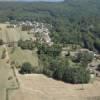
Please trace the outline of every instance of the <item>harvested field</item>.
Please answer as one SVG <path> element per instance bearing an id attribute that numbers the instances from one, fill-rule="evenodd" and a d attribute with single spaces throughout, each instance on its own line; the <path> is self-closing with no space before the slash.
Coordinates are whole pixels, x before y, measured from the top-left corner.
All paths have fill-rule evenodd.
<path id="1" fill-rule="evenodd" d="M 69 84 L 59 81 L 57 81 L 51 78 L 49 78 L 41 74 L 22 75 L 18 74 L 18 77 L 20 82 L 20 86 L 21 86 L 19 90 L 14 93 L 13 94 L 11 98 L 11 100 L 100 100 L 100 81 L 95 81 L 92 85 L 91 83 L 89 84 L 84 84 L 84 90 L 81 90 L 82 86 L 82 85 L 78 84 L 80 85 L 75 85 Z"/>

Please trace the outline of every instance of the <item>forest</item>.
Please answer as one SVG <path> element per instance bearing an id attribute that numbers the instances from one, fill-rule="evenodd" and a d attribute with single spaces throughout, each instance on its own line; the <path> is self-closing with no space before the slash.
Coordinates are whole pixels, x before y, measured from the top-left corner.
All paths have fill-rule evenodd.
<path id="1" fill-rule="evenodd" d="M 0 22 L 11 21 L 15 20 L 20 21 L 26 20 L 43 22 L 48 23 L 53 25 L 53 29 L 51 31 L 51 35 L 52 39 L 55 43 L 64 44 L 62 45 L 71 44 L 77 44 L 88 49 L 100 52 L 100 13 L 100 1 L 98 0 L 66 0 L 63 2 L 53 3 L 43 2 L 27 2 L 29 3 L 23 2 L 0 2 Z"/>

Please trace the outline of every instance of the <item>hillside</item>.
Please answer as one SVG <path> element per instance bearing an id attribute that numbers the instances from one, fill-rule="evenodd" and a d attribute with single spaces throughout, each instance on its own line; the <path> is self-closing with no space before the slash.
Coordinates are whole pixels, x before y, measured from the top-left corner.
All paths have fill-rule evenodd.
<path id="1" fill-rule="evenodd" d="M 52 34 L 51 35 L 53 41 L 58 43 L 65 44 L 71 43 L 72 44 L 78 44 L 82 46 L 91 50 L 98 51 L 100 51 L 100 13 L 100 1 L 98 0 L 76 0 L 65 0 L 65 2 L 52 3 L 42 2 L 32 2 L 34 3 L 27 2 L 29 3 L 21 2 L 0 2 L 0 20 L 1 22 L 15 20 L 26 20 L 44 22 L 48 23 L 53 25 L 53 29 L 51 31 Z"/>
<path id="2" fill-rule="evenodd" d="M 0 2 L 0 79 L 1 77 L 0 86 L 0 100 L 59 100 L 100 100 L 100 12 L 100 0 L 66 0 L 63 2 Z"/>

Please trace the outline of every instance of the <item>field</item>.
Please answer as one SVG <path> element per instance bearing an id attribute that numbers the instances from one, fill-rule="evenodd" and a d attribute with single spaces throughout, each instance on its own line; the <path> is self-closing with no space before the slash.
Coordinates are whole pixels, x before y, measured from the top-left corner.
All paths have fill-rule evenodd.
<path id="1" fill-rule="evenodd" d="M 13 71 L 11 67 L 8 63 L 7 64 L 5 59 L 0 59 L 0 100 L 7 100 L 8 97 L 6 96 L 8 95 L 7 90 L 8 89 L 16 88 L 17 84 L 14 76 Z M 1 54 L 1 53 L 3 49 L 4 48 L 0 47 L 0 52 L 1 50 L 0 54 Z M 0 57 L 1 57 L 2 56 L 0 56 Z"/>
<path id="2" fill-rule="evenodd" d="M 83 85 L 84 89 L 85 90 L 81 90 L 82 86 L 82 85 L 78 84 L 80 85 L 75 85 L 69 84 L 59 81 L 57 81 L 40 74 L 26 75 L 22 75 L 18 74 L 18 78 L 20 82 L 20 87 L 21 85 L 20 89 L 13 93 L 12 98 L 11 96 L 11 100 L 100 100 L 100 82 L 98 81 L 93 82 L 95 83 L 91 83 L 87 85 L 85 84 Z"/>
<path id="3" fill-rule="evenodd" d="M 9 48 L 9 52 L 10 59 L 16 62 L 20 65 L 22 65 L 22 63 L 27 62 L 31 63 L 34 67 L 37 67 L 38 65 L 38 59 L 37 55 L 35 51 L 24 50 L 20 49 L 22 48 L 16 47 L 13 53 L 10 53 L 11 52 L 11 48 Z"/>
<path id="4" fill-rule="evenodd" d="M 29 35 L 27 31 L 21 31 L 21 28 L 20 27 L 12 28 L 7 28 L 8 24 L 0 24 L 0 29 L 1 27 L 0 34 L 0 39 L 3 39 L 4 42 L 10 42 L 17 41 L 21 39 L 26 40 L 26 39 L 30 39 L 32 36 L 30 33 Z"/>
<path id="5" fill-rule="evenodd" d="M 9 63 L 8 62 L 7 64 L 5 59 L 1 59 L 2 53 L 2 52 L 4 48 L 1 45 L 0 50 L 0 81 L 0 100 L 100 100 L 100 81 L 98 80 L 97 80 L 92 83 L 81 85 L 80 84 L 76 85 L 64 83 L 65 82 L 55 80 L 51 78 L 46 77 L 46 76 L 41 74 L 37 74 L 23 75 L 19 74 L 17 70 L 15 70 L 16 72 L 17 78 L 19 81 L 20 87 L 21 88 L 17 89 L 18 85 L 16 81 L 16 77 L 14 76 L 14 72 Z M 20 65 L 25 62 L 29 62 L 30 63 L 35 67 L 39 66 L 38 63 L 38 58 L 37 54 L 35 50 L 32 51 L 28 50 L 23 50 L 20 48 L 16 46 L 14 49 L 12 47 L 8 47 L 6 46 L 9 58 L 10 58 L 10 61 L 14 61 L 19 65 Z M 19 29 L 21 28 L 6 28 L 7 24 L 0 24 L 0 29 L 1 27 L 0 34 L 0 38 L 4 40 L 4 42 L 10 42 L 17 41 L 22 38 L 22 39 L 27 40 L 25 39 L 30 39 L 32 36 L 28 34 L 27 33 L 26 31 L 24 32 Z M 70 62 L 70 63 L 74 64 L 71 62 Z M 5 91 L 8 90 L 10 91 Z M 11 51 L 13 50 L 13 52 Z"/>

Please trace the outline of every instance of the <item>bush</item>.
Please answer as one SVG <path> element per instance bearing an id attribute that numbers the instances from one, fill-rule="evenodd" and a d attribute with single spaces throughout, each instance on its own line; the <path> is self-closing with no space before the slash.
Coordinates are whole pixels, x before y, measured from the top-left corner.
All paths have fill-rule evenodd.
<path id="1" fill-rule="evenodd" d="M 4 49 L 2 53 L 1 59 L 5 59 L 6 55 L 6 50 Z"/>
<path id="2" fill-rule="evenodd" d="M 22 49 L 26 49 L 33 50 L 35 46 L 34 42 L 32 40 L 28 40 L 22 41 L 24 40 L 19 40 L 18 42 L 18 46 L 22 48 Z"/>
<path id="3" fill-rule="evenodd" d="M 62 66 L 59 66 L 55 71 L 53 75 L 53 79 L 54 78 L 58 80 L 62 80 L 65 72 L 66 67 Z"/>
<path id="4" fill-rule="evenodd" d="M 22 74 L 28 74 L 33 73 L 34 70 L 31 64 L 27 62 L 23 63 L 21 68 L 19 72 Z"/>
<path id="5" fill-rule="evenodd" d="M 0 39 L 0 45 L 3 45 L 3 41 L 4 40 Z"/>
<path id="6" fill-rule="evenodd" d="M 98 71 L 100 71 L 100 63 L 97 68 Z"/>
<path id="7" fill-rule="evenodd" d="M 94 44 L 95 48 L 100 52 L 100 39 L 96 39 L 95 43 Z"/>
<path id="8" fill-rule="evenodd" d="M 89 71 L 88 71 L 85 69 L 81 67 L 79 68 L 68 68 L 66 69 L 64 74 L 63 77 L 63 81 L 75 84 L 86 83 L 88 83 L 90 79 L 90 75 Z"/>
<path id="9" fill-rule="evenodd" d="M 49 77 L 53 77 L 53 71 L 47 68 L 44 68 L 43 70 L 43 74 L 47 75 Z"/>
<path id="10" fill-rule="evenodd" d="M 38 52 L 37 52 L 40 56 L 40 54 L 44 54 L 48 56 L 56 57 L 60 55 L 61 51 L 62 50 L 60 45 L 56 44 L 55 44 L 51 46 L 49 46 L 44 44 L 40 45 L 42 44 L 38 44 L 37 49 L 38 47 Z"/>
<path id="11" fill-rule="evenodd" d="M 80 62 L 81 61 L 85 59 L 89 62 L 91 62 L 93 59 L 93 53 L 87 52 L 89 51 L 85 51 L 83 52 L 79 52 L 77 55 L 77 60 L 78 58 Z"/>
<path id="12" fill-rule="evenodd" d="M 76 63 L 81 63 L 82 66 L 86 68 L 89 62 L 91 62 L 93 60 L 93 56 L 94 56 L 92 52 L 84 51 L 82 52 L 78 52 L 75 57 L 72 57 L 72 61 Z"/>

